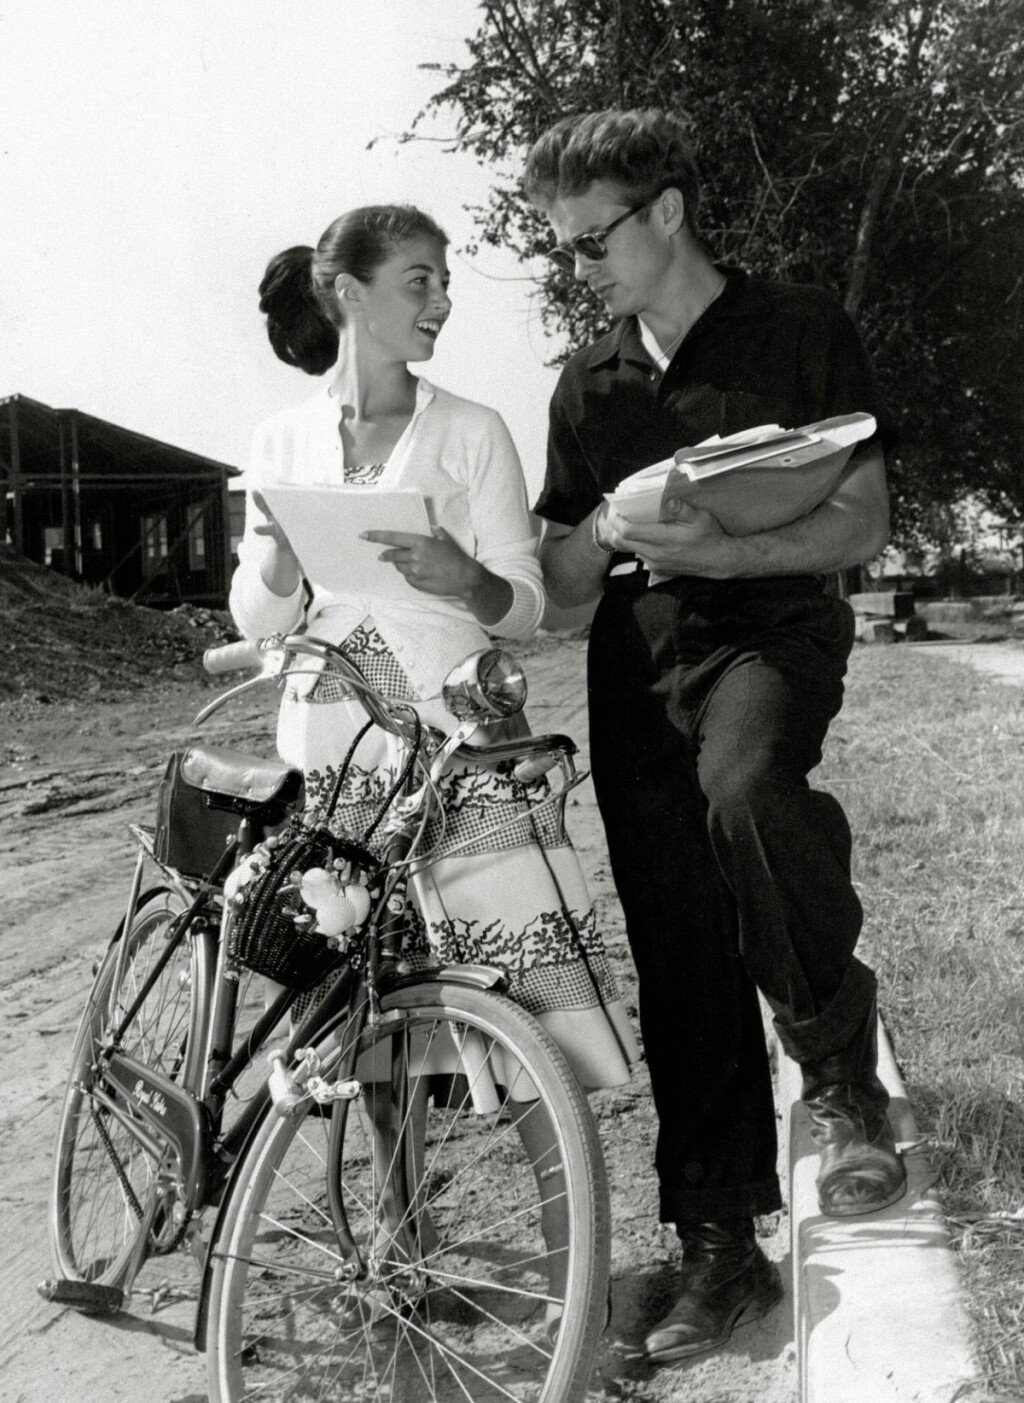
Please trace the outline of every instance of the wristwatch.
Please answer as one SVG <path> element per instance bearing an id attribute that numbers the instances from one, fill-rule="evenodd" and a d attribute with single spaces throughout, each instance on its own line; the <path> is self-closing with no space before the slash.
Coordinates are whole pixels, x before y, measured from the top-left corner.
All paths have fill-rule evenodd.
<path id="1" fill-rule="evenodd" d="M 598 532 L 598 523 L 600 518 L 601 508 L 599 506 L 592 516 L 592 539 L 595 546 L 604 553 L 610 556 L 617 554 L 617 549 L 604 543 L 600 538 Z"/>

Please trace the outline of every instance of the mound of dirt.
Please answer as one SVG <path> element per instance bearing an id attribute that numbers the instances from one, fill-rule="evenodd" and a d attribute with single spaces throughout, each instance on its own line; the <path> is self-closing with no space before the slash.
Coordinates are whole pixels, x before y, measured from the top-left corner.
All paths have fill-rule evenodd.
<path id="1" fill-rule="evenodd" d="M 167 612 L 114 598 L 97 589 L 82 586 L 25 558 L 0 542 L 0 706 L 21 703 L 36 705 L 88 697 L 108 699 L 132 692 L 155 680 L 191 680 L 202 676 L 201 658 L 205 647 L 238 637 L 227 613 L 184 605 Z"/>

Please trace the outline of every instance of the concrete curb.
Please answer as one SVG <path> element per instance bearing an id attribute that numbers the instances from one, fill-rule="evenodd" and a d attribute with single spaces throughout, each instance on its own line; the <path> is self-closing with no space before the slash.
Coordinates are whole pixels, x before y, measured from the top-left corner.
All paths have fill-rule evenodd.
<path id="1" fill-rule="evenodd" d="M 827 1218 L 819 1213 L 815 1184 L 817 1159 L 800 1095 L 800 1068 L 780 1051 L 780 1095 L 789 1152 L 795 1338 L 798 1358 L 800 1403 L 951 1403 L 968 1395 L 969 1385 L 979 1383 L 957 1266 L 937 1200 L 931 1189 L 935 1178 L 887 1038 L 879 1024 L 879 1075 L 891 1096 L 889 1115 L 908 1170 L 908 1192 L 901 1201 L 875 1214 L 844 1220 Z"/>

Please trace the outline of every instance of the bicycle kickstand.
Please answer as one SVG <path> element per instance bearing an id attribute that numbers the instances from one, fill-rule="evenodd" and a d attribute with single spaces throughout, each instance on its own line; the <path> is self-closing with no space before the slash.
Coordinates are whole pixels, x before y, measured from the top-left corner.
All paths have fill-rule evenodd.
<path id="1" fill-rule="evenodd" d="M 147 1259 L 150 1236 L 160 1204 L 158 1198 L 155 1194 L 149 1203 L 139 1224 L 139 1231 L 128 1264 L 122 1289 L 123 1293 L 123 1309 L 128 1309 L 136 1277 Z"/>

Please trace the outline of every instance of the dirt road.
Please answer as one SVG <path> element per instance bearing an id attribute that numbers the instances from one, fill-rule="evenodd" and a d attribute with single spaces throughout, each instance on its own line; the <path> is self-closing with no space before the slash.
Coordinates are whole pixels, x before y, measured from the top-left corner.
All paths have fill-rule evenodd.
<path id="1" fill-rule="evenodd" d="M 5 996 L 3 1093 L 0 1099 L 0 1195 L 6 1236 L 0 1283 L 6 1326 L 0 1349 L 0 1398 L 6 1403 L 137 1403 L 202 1403 L 206 1398 L 205 1363 L 191 1345 L 197 1274 L 188 1256 L 148 1264 L 141 1276 L 128 1313 L 114 1319 L 91 1318 L 47 1304 L 36 1294 L 35 1284 L 47 1275 L 46 1214 L 51 1151 L 70 1044 L 93 968 L 123 908 L 132 858 L 126 823 L 151 820 L 156 788 L 169 751 L 187 737 L 191 716 L 211 694 L 198 685 L 175 685 L 124 701 L 0 708 L 0 913 L 0 974 Z M 792 1403 L 796 1386 L 789 1300 L 762 1323 L 738 1331 L 727 1351 L 684 1368 L 650 1371 L 630 1358 L 628 1347 L 671 1301 L 677 1249 L 672 1233 L 658 1225 L 652 1160 L 654 1128 L 646 1069 L 641 1065 L 628 1089 L 598 1094 L 594 1102 L 609 1165 L 614 1226 L 613 1322 L 596 1365 L 593 1398 L 641 1403 Z M 586 745 L 582 641 L 548 637 L 519 652 L 527 663 L 532 728 L 567 732 Z M 587 782 L 571 800 L 570 827 L 584 864 L 629 1007 L 635 1012 L 635 980 L 606 859 L 592 788 Z M 206 729 L 207 739 L 270 754 L 275 695 L 267 690 L 219 715 Z M 763 1223 L 765 1248 L 789 1278 L 788 1225 L 784 1217 Z"/>

